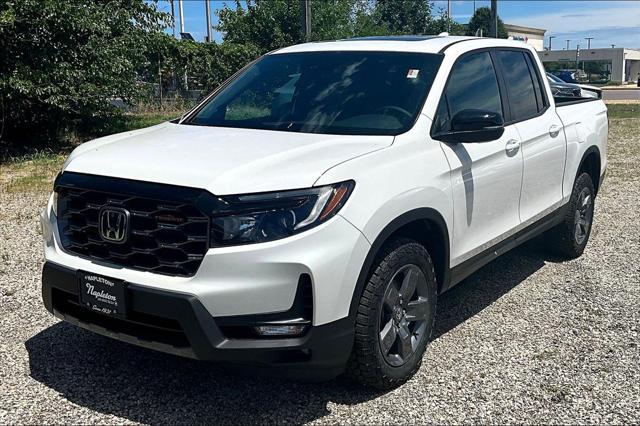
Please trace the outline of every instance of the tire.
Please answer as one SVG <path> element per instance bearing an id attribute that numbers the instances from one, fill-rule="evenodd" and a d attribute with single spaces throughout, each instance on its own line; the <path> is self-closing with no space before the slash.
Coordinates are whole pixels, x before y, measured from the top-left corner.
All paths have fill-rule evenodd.
<path id="1" fill-rule="evenodd" d="M 592 227 L 594 213 L 595 193 L 594 185 L 591 177 L 587 173 L 583 173 L 578 176 L 575 182 L 565 215 L 561 223 L 547 232 L 547 236 L 552 242 L 551 248 L 554 253 L 564 258 L 573 259 L 581 256 L 588 242 Z"/>
<path id="2" fill-rule="evenodd" d="M 415 241 L 403 238 L 394 240 L 384 246 L 374 263 L 370 275 L 360 299 L 356 315 L 354 347 L 347 368 L 347 375 L 364 385 L 383 390 L 391 389 L 405 382 L 415 374 L 419 368 L 433 329 L 437 294 L 437 285 L 432 261 L 425 247 Z"/>

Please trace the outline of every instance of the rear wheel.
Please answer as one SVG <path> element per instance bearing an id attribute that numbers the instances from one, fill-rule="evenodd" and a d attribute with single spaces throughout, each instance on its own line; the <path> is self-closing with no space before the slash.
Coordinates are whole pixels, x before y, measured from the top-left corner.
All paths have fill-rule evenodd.
<path id="1" fill-rule="evenodd" d="M 586 173 L 582 173 L 576 180 L 563 222 L 547 232 L 547 236 L 551 239 L 553 243 L 552 248 L 556 253 L 563 257 L 571 259 L 581 256 L 587 244 L 591 231 L 594 212 L 594 204 L 595 192 L 593 182 L 590 176 Z"/>
<path id="2" fill-rule="evenodd" d="M 356 334 L 354 348 L 348 365 L 348 374 L 361 383 L 380 389 L 388 389 L 404 383 L 418 370 L 433 328 L 435 313 L 437 286 L 432 261 L 426 249 L 419 243 L 406 239 L 398 239 L 385 246 L 375 263 L 373 271 L 361 297 L 356 317 Z"/>

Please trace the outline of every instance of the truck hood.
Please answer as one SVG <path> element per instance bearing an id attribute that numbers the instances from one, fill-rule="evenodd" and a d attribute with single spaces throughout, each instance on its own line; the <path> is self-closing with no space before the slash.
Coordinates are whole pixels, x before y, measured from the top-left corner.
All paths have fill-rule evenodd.
<path id="1" fill-rule="evenodd" d="M 64 171 L 74 172 L 185 186 L 205 189 L 217 195 L 248 193 L 311 187 L 326 170 L 340 163 L 388 146 L 393 142 L 393 136 L 345 136 L 198 126 L 164 123 L 148 128 L 114 135 L 88 142 L 76 148 L 65 164 Z"/>

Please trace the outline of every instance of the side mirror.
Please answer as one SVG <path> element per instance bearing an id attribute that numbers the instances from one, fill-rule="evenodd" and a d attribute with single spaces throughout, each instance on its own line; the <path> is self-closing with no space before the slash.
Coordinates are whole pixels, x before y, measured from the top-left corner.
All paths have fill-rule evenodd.
<path id="1" fill-rule="evenodd" d="M 504 121 L 501 114 L 489 111 L 474 109 L 466 109 L 456 113 L 451 121 L 451 130 L 435 135 L 434 138 L 443 142 L 454 143 L 460 142 L 465 143 L 476 143 L 493 141 L 500 138 L 504 132 Z"/>

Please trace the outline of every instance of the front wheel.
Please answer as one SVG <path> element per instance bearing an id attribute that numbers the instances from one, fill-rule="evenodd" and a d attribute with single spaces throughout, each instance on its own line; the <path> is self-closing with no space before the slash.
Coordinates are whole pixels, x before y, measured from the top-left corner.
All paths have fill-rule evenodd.
<path id="1" fill-rule="evenodd" d="M 354 379 L 366 385 L 381 389 L 390 389 L 403 383 L 418 371 L 432 331 L 435 314 L 437 287 L 432 261 L 425 247 L 415 241 L 406 239 L 398 239 L 385 246 L 373 266 L 373 271 L 360 299 L 356 319 L 356 328 L 354 348 L 349 362 L 348 373 Z"/>
<path id="2" fill-rule="evenodd" d="M 594 213 L 595 192 L 593 182 L 590 176 L 586 173 L 582 173 L 575 181 L 570 200 L 562 223 L 561 223 L 547 232 L 548 237 L 552 240 L 552 250 L 563 257 L 571 259 L 581 256 L 587 244 L 591 231 Z"/>

